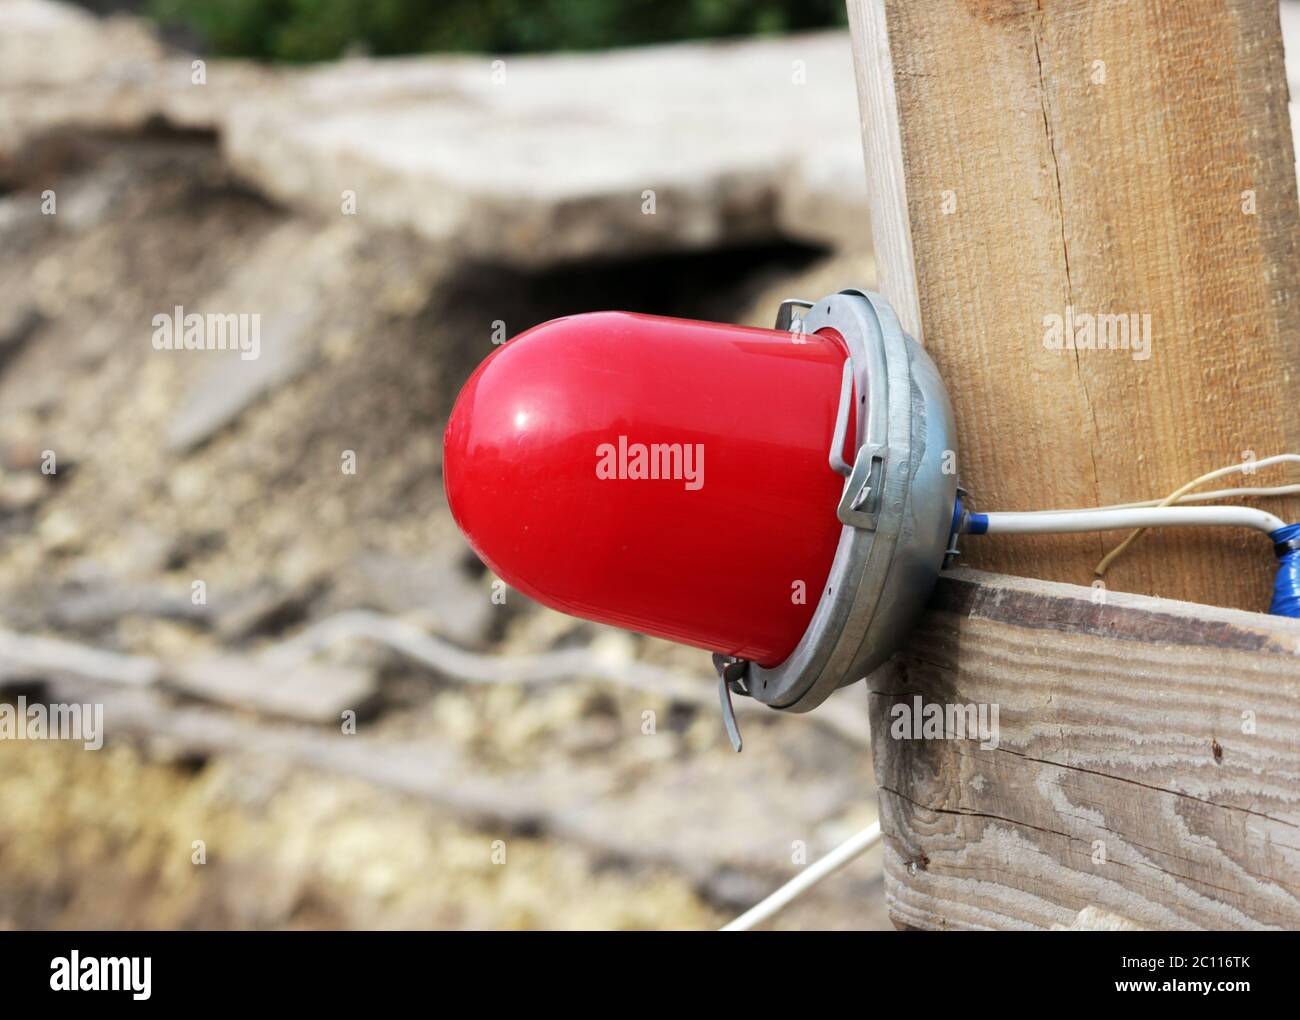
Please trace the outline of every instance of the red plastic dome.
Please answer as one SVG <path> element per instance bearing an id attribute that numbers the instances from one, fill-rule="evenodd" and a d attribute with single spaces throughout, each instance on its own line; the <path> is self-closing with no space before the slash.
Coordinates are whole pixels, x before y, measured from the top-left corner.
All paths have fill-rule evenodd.
<path id="1" fill-rule="evenodd" d="M 774 666 L 794 649 L 810 620 L 830 570 L 841 528 L 836 511 L 844 481 L 827 463 L 846 352 L 838 334 L 810 335 L 608 311 L 558 319 L 530 329 L 490 355 L 466 383 L 452 412 L 444 440 L 444 482 L 452 515 L 477 554 L 501 579 L 530 597 L 563 612 Z"/>

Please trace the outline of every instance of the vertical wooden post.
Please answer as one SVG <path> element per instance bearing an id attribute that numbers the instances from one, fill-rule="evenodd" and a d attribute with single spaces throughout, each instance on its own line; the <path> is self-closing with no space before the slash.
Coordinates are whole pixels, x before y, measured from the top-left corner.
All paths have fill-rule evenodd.
<path id="1" fill-rule="evenodd" d="M 1277 3 L 1243 0 L 849 0 L 881 288 L 937 362 L 952 396 L 959 427 L 961 477 L 981 509 L 1017 510 L 1097 505 L 1153 498 L 1206 471 L 1247 458 L 1300 449 L 1300 218 Z M 1147 535 L 1107 577 L 1111 588 L 1258 610 L 1267 607 L 1272 568 L 1270 551 L 1256 534 L 1174 531 Z M 1088 584 L 1094 563 L 1118 535 L 969 540 L 963 562 L 989 570 Z M 1268 504 L 1282 517 L 1300 521 L 1300 499 Z M 1118 349 L 1069 349 L 1067 329 L 1079 340 Z M 1280 484 L 1281 472 L 1250 478 L 1246 484 Z"/>

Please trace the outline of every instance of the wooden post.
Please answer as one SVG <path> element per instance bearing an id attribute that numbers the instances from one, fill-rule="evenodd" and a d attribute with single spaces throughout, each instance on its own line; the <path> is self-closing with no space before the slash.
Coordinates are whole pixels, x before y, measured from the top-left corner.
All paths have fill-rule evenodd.
<path id="1" fill-rule="evenodd" d="M 958 420 L 960 476 L 982 510 L 1015 510 L 1091 506 L 1163 496 L 1200 473 L 1247 458 L 1300 449 L 1300 217 L 1276 2 L 1248 0 L 849 0 L 881 290 L 934 357 L 950 390 Z M 1256 610 L 1267 608 L 1273 559 L 1258 535 L 1215 530 L 1150 533 L 1110 572 L 1109 588 Z M 1002 572 L 1089 584 L 1095 562 L 1120 535 L 968 540 L 962 562 Z M 1083 341 L 1118 349 L 1051 349 L 1070 330 Z M 1278 516 L 1300 521 L 1300 499 L 1270 502 Z M 1275 470 L 1244 484 L 1279 484 L 1298 475 Z"/>
<path id="2" fill-rule="evenodd" d="M 880 288 L 935 359 L 954 399 L 961 475 L 982 510 L 1089 506 L 1161 496 L 1201 473 L 1248 457 L 1300 451 L 1300 267 L 1296 259 L 1300 220 L 1276 3 L 1245 0 L 849 0 Z M 1148 535 L 1108 578 L 1111 591 L 961 570 L 946 573 L 907 649 L 869 679 L 889 910 L 899 925 L 923 927 L 1300 927 L 1300 627 L 1290 620 L 1124 594 L 1125 590 L 1254 609 L 1266 607 L 1273 566 L 1268 544 L 1252 534 L 1172 532 Z M 1085 583 L 1111 536 L 966 541 L 964 560 L 1010 573 Z M 1064 330 L 1067 314 L 1073 331 L 1095 316 L 1138 316 L 1126 349 L 1053 349 L 1053 315 Z M 953 732 L 957 709 L 999 713 L 995 741 Z M 907 720 L 938 705 L 947 739 L 911 739 Z M 1300 500 L 1269 503 L 1281 517 L 1300 521 Z M 1280 484 L 1281 473 L 1251 477 L 1245 484 Z"/>

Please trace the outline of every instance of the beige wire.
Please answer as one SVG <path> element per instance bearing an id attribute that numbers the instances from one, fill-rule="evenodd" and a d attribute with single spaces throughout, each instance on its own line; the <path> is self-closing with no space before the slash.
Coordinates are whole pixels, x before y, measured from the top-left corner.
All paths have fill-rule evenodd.
<path id="1" fill-rule="evenodd" d="M 1183 485 L 1161 501 L 1152 501 L 1141 505 L 1165 507 L 1183 502 L 1186 495 L 1201 485 L 1219 478 L 1235 474 L 1245 474 L 1261 468 L 1283 463 L 1300 463 L 1300 454 L 1281 454 L 1259 460 L 1231 465 L 1205 474 Z M 1103 577 L 1109 568 L 1147 529 L 1135 529 L 1116 547 L 1099 562 L 1095 569 L 1096 577 Z M 1221 498 L 1246 495 L 1282 495 L 1300 491 L 1300 486 L 1282 486 L 1272 490 L 1228 489 L 1212 494 Z M 1209 494 L 1192 499 L 1210 498 Z"/>
<path id="2" fill-rule="evenodd" d="M 1268 487 L 1246 487 L 1222 489 L 1196 493 L 1187 493 L 1178 498 L 1177 505 L 1210 502 L 1233 498 L 1264 498 L 1300 494 L 1300 483 L 1280 486 Z M 1093 513 L 1097 511 L 1129 509 L 1154 508 L 1158 507 L 1164 502 L 1163 498 L 1143 501 L 1138 501 L 1082 508 L 1064 508 L 1017 512 L 1023 514 L 1052 514 Z"/>
<path id="3" fill-rule="evenodd" d="M 1213 490 L 1197 493 L 1186 493 L 1177 500 L 1177 506 L 1193 503 L 1215 502 L 1228 499 L 1245 498 L 1268 498 L 1300 494 L 1300 483 L 1280 486 L 1268 487 L 1247 487 Z M 1110 505 L 1091 509 L 1133 509 L 1159 507 L 1163 500 L 1154 499 L 1145 501 Z"/>

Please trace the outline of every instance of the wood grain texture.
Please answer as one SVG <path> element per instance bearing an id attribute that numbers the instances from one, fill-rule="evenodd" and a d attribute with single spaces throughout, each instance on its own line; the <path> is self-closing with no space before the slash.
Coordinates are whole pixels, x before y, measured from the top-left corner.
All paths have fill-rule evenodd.
<path id="1" fill-rule="evenodd" d="M 1113 592 L 1100 604 L 1094 589 L 962 570 L 946 573 L 904 653 L 870 677 L 875 764 L 885 842 L 886 889 L 894 922 L 921 928 L 1043 928 L 1073 925 L 1082 910 L 1148 928 L 1300 928 L 1300 622 Z M 978 739 L 904 739 L 893 727 L 919 696 L 922 704 L 998 706 L 996 747 L 982 748 Z"/>
<path id="2" fill-rule="evenodd" d="M 1255 455 L 1300 450 L 1300 270 L 1296 258 L 1300 221 L 1277 4 L 1249 0 L 850 0 L 881 289 L 904 310 L 919 306 L 919 332 L 947 382 L 958 420 L 960 474 L 981 509 L 1021 510 L 1093 505 L 1153 498 L 1206 471 Z M 1259 610 L 1268 606 L 1272 561 L 1256 535 L 1200 530 L 1148 534 L 1107 576 L 1111 588 Z M 1093 564 L 1119 535 L 985 539 L 967 542 L 966 563 L 1008 573 L 1090 584 Z M 1150 357 L 1141 361 L 1129 350 L 1052 350 L 1044 345 L 1046 315 L 1064 316 L 1068 306 L 1076 313 L 1150 316 Z M 1282 518 L 1300 521 L 1300 501 L 1269 503 Z M 1255 484 L 1278 484 L 1280 473 L 1254 476 Z"/>
<path id="3" fill-rule="evenodd" d="M 849 4 L 855 51 L 855 71 L 864 145 L 864 159 L 868 181 L 868 198 L 876 272 L 876 288 L 888 297 L 904 329 L 920 342 L 924 340 L 916 278 L 898 112 L 898 105 L 883 0 Z"/>

